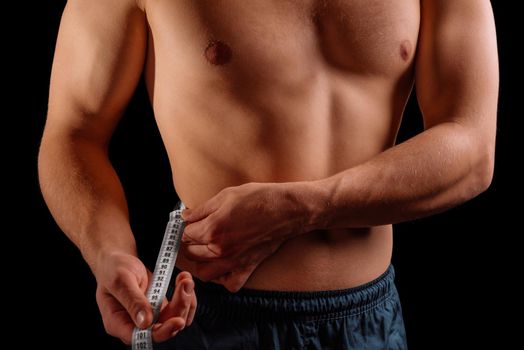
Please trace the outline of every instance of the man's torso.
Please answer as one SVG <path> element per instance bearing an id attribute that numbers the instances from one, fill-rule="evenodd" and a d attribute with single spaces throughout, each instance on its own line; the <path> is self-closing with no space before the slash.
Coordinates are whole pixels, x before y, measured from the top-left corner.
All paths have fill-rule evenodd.
<path id="1" fill-rule="evenodd" d="M 413 83 L 413 65 L 420 21 L 419 1 L 343 0 L 324 1 L 236 0 L 206 2 L 163 0 L 145 0 L 144 4 L 150 29 L 146 65 L 146 78 L 159 128 L 170 158 L 176 190 L 187 207 L 196 207 L 226 187 L 251 182 L 284 182 L 322 179 L 366 161 L 394 144 L 403 109 Z M 373 279 L 386 270 L 391 257 L 392 237 L 390 226 L 368 228 L 312 232 L 286 242 L 276 253 L 260 265 L 246 284 L 250 288 L 285 290 L 321 290 L 353 287 Z"/>

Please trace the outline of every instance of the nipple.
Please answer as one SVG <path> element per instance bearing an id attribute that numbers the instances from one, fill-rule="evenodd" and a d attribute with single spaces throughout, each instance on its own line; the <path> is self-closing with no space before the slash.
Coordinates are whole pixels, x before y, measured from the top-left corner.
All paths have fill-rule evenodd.
<path id="1" fill-rule="evenodd" d="M 231 49 L 228 45 L 223 42 L 219 41 L 211 41 L 206 48 L 204 53 L 206 58 L 211 64 L 216 65 L 222 65 L 228 63 L 232 57 L 232 53 Z"/>
<path id="2" fill-rule="evenodd" d="M 409 40 L 404 40 L 400 45 L 400 54 L 401 58 L 405 61 L 408 61 L 412 53 L 412 49 L 411 44 Z"/>

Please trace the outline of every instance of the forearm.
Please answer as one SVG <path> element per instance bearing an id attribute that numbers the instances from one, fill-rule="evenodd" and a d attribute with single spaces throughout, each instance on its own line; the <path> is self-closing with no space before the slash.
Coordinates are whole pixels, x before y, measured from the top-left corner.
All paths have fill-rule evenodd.
<path id="1" fill-rule="evenodd" d="M 303 203 L 307 203 L 312 227 L 321 229 L 336 228 L 363 227 L 395 223 L 422 217 L 447 209 L 468 200 L 486 189 L 492 178 L 492 145 L 479 142 L 479 137 L 457 123 L 443 123 L 425 131 L 415 137 L 380 154 L 364 163 L 325 179 L 308 183 L 298 183 L 295 192 Z"/>
<path id="2" fill-rule="evenodd" d="M 60 227 L 79 249 L 94 273 L 97 262 L 102 254 L 107 252 L 118 251 L 136 255 L 135 241 L 129 223 L 127 206 L 123 190 L 119 180 L 109 161 L 105 148 L 86 138 L 46 130 L 43 138 L 39 156 L 39 178 L 44 197 L 53 216 Z"/>

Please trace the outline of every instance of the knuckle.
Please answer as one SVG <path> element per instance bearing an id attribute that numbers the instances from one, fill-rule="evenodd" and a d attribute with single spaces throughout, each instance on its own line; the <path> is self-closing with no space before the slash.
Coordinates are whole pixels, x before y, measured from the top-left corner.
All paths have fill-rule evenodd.
<path id="1" fill-rule="evenodd" d="M 238 291 L 240 289 L 236 283 L 232 283 L 232 282 L 230 283 L 226 283 L 226 285 L 225 286 L 227 290 L 233 293 L 234 293 Z"/>
<path id="2" fill-rule="evenodd" d="M 142 303 L 137 300 L 134 300 L 130 302 L 129 307 L 129 312 L 133 315 L 134 315 L 139 311 L 142 309 L 143 309 L 142 304 Z"/>
<path id="3" fill-rule="evenodd" d="M 208 220 L 204 230 L 207 234 L 212 242 L 216 240 L 219 236 L 219 223 L 215 220 Z"/>
<path id="4" fill-rule="evenodd" d="M 226 250 L 224 246 L 220 244 L 210 244 L 209 246 L 208 244 L 208 248 L 216 257 L 220 258 L 225 256 L 226 254 Z"/>
<path id="5" fill-rule="evenodd" d="M 182 304 L 183 308 L 188 309 L 191 305 L 191 301 L 192 303 L 191 297 L 187 296 L 186 296 L 182 298 Z"/>
<path id="6" fill-rule="evenodd" d="M 190 224 L 186 225 L 183 231 L 183 239 L 186 238 L 190 238 L 191 236 L 192 229 L 192 225 Z"/>
<path id="7" fill-rule="evenodd" d="M 208 244 L 208 248 L 219 257 L 225 257 L 231 255 L 233 251 L 232 242 L 229 242 L 223 234 L 213 234 L 215 235 L 211 235 L 211 239 L 209 243 Z"/>
<path id="8" fill-rule="evenodd" d="M 128 339 L 127 338 L 119 337 L 119 338 L 123 343 L 127 345 L 131 345 L 131 341 Z"/>

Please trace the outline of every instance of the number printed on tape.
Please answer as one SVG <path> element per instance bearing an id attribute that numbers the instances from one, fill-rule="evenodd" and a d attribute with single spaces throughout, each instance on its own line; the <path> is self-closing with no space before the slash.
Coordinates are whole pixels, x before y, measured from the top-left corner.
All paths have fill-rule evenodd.
<path id="1" fill-rule="evenodd" d="M 147 292 L 147 297 L 153 309 L 153 323 L 157 322 L 160 312 L 160 308 L 170 283 L 180 245 L 182 235 L 185 225 L 185 223 L 181 216 L 181 212 L 185 207 L 181 202 L 177 209 L 170 213 L 170 216 L 155 267 L 152 279 Z M 143 330 L 135 326 L 132 339 L 132 350 L 153 350 L 152 333 L 152 327 Z"/>

